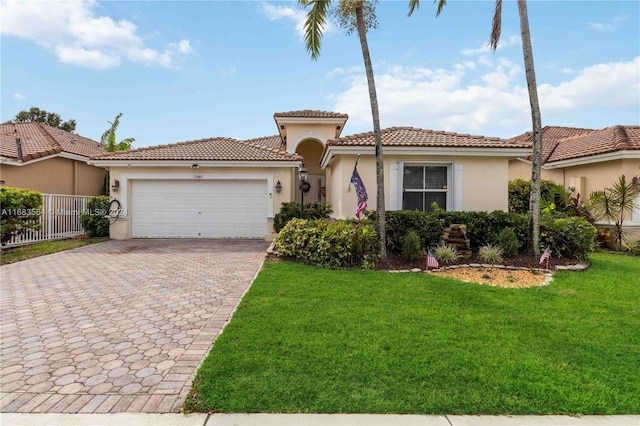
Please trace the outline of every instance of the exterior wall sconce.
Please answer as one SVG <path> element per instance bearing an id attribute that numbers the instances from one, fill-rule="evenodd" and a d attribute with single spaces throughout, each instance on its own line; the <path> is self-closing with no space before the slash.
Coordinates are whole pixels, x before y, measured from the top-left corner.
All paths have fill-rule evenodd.
<path id="1" fill-rule="evenodd" d="M 280 181 L 278 180 L 275 186 L 275 189 L 277 193 L 281 193 L 282 189 L 282 185 Z"/>
<path id="2" fill-rule="evenodd" d="M 114 180 L 114 182 L 111 187 L 112 191 L 114 192 L 118 192 L 119 188 L 120 188 L 120 184 L 119 180 Z"/>

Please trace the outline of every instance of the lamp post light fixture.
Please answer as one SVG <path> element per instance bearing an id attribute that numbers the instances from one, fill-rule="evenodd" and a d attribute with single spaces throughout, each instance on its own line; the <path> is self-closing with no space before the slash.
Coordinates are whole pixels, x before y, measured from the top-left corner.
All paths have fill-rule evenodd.
<path id="1" fill-rule="evenodd" d="M 301 201 L 300 218 L 303 218 L 304 206 L 304 202 L 305 184 L 308 176 L 308 172 L 304 165 L 304 163 L 302 163 L 298 171 L 298 176 L 301 183 L 300 182 L 301 197 Z"/>

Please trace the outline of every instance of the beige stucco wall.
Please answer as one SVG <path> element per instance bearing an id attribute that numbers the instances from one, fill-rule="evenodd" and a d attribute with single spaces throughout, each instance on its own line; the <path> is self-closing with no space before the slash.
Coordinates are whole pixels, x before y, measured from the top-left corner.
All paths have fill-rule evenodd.
<path id="1" fill-rule="evenodd" d="M 200 175 L 204 180 L 215 174 L 215 179 L 224 179 L 223 175 L 240 174 L 247 176 L 258 174 L 272 176 L 273 187 L 267 189 L 272 193 L 273 210 L 274 214 L 278 212 L 282 203 L 293 200 L 295 196 L 295 189 L 292 183 L 298 169 L 282 167 L 201 167 L 195 170 L 188 167 L 110 167 L 110 186 L 116 179 L 120 181 L 121 189 L 117 192 L 111 192 L 110 198 L 120 201 L 123 209 L 127 211 L 127 215 L 119 218 L 110 228 L 110 238 L 115 239 L 131 239 L 131 223 L 128 211 L 131 205 L 132 181 L 136 179 L 136 175 L 162 174 L 164 178 L 171 179 L 172 174 L 183 174 Z M 268 218 L 266 239 L 270 239 L 273 231 L 273 216 Z M 279 180 L 283 188 L 280 193 L 276 193 L 275 186 Z"/>
<path id="2" fill-rule="evenodd" d="M 458 156 L 450 157 L 385 155 L 384 160 L 385 186 L 385 205 L 388 210 L 401 209 L 402 193 L 400 186 L 402 169 L 400 163 L 405 162 L 450 165 L 450 174 L 453 181 L 450 193 L 450 209 L 483 211 L 508 210 L 508 159 L 500 157 L 468 157 Z M 348 189 L 353 169 L 356 159 L 356 155 L 337 155 L 326 169 L 328 186 L 327 199 L 333 207 L 335 217 L 354 217 L 356 205 L 356 195 L 353 185 Z M 368 193 L 368 209 L 376 209 L 376 176 L 374 155 L 362 155 L 358 165 L 358 170 Z"/>
<path id="3" fill-rule="evenodd" d="M 20 166 L 8 165 L 4 164 L 0 166 L 0 179 L 5 181 L 4 185 L 8 187 L 26 188 L 48 194 L 79 195 L 93 196 L 102 194 L 105 174 L 105 169 L 89 165 L 84 162 L 60 157 L 55 157 Z"/>
<path id="4" fill-rule="evenodd" d="M 326 123 L 315 124 L 305 123 L 295 124 L 297 123 L 287 123 L 286 126 L 287 131 L 286 138 L 288 152 L 297 152 L 297 145 L 305 139 L 315 139 L 319 140 L 324 144 L 327 140 L 334 139 L 336 130 L 334 125 L 330 125 Z"/>
<path id="5" fill-rule="evenodd" d="M 520 179 L 531 180 L 531 164 L 517 159 L 514 159 L 509 162 L 509 181 Z M 556 169 L 551 170 L 543 169 L 542 172 L 542 179 L 546 180 L 550 180 L 562 185 L 569 185 L 564 183 L 564 174 L 562 170 Z"/>

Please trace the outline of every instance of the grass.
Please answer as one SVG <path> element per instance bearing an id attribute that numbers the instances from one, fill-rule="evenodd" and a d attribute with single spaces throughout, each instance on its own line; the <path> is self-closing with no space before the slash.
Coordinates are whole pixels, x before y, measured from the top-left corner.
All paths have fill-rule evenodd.
<path id="1" fill-rule="evenodd" d="M 108 238 L 83 238 L 81 239 L 73 239 L 49 241 L 22 246 L 3 250 L 0 256 L 0 265 L 9 264 L 45 255 L 101 242 L 108 240 Z"/>
<path id="2" fill-rule="evenodd" d="M 478 285 L 420 274 L 393 274 L 377 271 L 334 271 L 293 263 L 267 263 L 196 375 L 193 388 L 185 404 L 186 411 L 253 412 L 516 414 L 640 414 L 640 259 L 625 256 L 600 254 L 592 256 L 592 267 L 585 272 L 559 272 L 550 286 L 524 289 L 510 289 Z"/>

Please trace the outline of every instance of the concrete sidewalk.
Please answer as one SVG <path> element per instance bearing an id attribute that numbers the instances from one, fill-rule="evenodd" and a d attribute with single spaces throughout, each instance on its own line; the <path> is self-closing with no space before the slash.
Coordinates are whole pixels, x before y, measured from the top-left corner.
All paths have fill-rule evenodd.
<path id="1" fill-rule="evenodd" d="M 379 415 L 357 414 L 194 414 L 185 415 L 177 414 L 141 414 L 127 413 L 105 414 L 37 414 L 3 413 L 0 416 L 0 425 L 5 426 L 182 426 L 354 426 L 493 426 L 640 426 L 640 415 L 602 416 L 582 416 L 578 417 L 566 416 L 472 416 L 450 415 Z"/>

